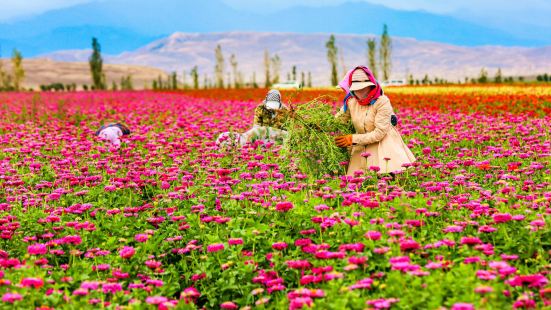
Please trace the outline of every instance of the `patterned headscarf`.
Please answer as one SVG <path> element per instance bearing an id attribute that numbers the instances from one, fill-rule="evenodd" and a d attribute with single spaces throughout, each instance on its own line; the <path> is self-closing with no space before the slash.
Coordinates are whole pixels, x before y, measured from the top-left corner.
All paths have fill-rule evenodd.
<path id="1" fill-rule="evenodd" d="M 345 106 L 347 100 L 353 95 L 350 90 L 350 87 L 352 83 L 352 75 L 355 70 L 360 69 L 364 71 L 367 75 L 370 81 L 375 84 L 375 88 L 370 92 L 367 98 L 362 100 L 357 101 L 362 105 L 371 104 L 379 98 L 383 93 L 382 89 L 380 85 L 369 68 L 365 66 L 358 66 L 348 71 L 344 78 L 343 78 L 339 84 L 340 87 L 344 90 L 346 94 L 345 101 Z"/>
<path id="2" fill-rule="evenodd" d="M 279 91 L 280 90 L 273 89 L 268 92 L 264 101 L 264 105 L 265 104 L 267 108 L 272 109 L 278 109 L 282 107 L 281 99 L 281 95 Z M 271 104 L 274 104 L 278 106 L 276 107 L 269 107 L 267 106 Z"/>

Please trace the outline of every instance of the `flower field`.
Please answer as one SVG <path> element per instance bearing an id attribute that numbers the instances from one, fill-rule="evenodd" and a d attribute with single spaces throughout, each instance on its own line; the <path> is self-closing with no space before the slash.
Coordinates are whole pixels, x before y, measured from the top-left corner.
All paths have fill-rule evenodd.
<path id="1" fill-rule="evenodd" d="M 470 88 L 427 87 L 391 89 L 387 92 L 399 117 L 399 130 L 419 161 L 393 180 L 373 174 L 311 178 L 306 171 L 283 169 L 279 155 L 282 146 L 257 142 L 241 148 L 218 148 L 214 143 L 219 132 L 244 131 L 250 128 L 254 109 L 267 90 L 205 90 L 174 93 L 138 92 L 0 93 L 0 308 L 79 309 L 89 308 L 130 309 L 240 309 L 244 308 L 301 309 L 540 309 L 551 306 L 551 86 Z M 93 135 L 100 124 L 121 120 L 132 130 L 119 149 L 111 148 Z M 338 91 L 312 90 L 282 93 L 284 101 L 303 102 L 324 94 L 339 98 L 343 95 Z"/>

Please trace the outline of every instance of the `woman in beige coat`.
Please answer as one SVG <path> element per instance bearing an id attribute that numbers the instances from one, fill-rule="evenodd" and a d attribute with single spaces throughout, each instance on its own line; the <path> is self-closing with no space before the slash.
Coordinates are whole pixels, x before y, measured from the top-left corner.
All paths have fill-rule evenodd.
<path id="1" fill-rule="evenodd" d="M 380 173 L 392 173 L 405 169 L 404 164 L 410 164 L 416 160 L 414 156 L 402 139 L 400 134 L 395 127 L 397 120 L 388 97 L 384 95 L 380 86 L 369 69 L 364 66 L 359 66 L 349 71 L 339 86 L 344 89 L 347 93 L 343 106 L 335 116 L 345 122 L 351 121 L 357 134 L 336 137 L 335 141 L 338 147 L 351 147 L 351 157 L 347 173 L 349 175 L 353 175 L 355 171 L 376 171 Z"/>

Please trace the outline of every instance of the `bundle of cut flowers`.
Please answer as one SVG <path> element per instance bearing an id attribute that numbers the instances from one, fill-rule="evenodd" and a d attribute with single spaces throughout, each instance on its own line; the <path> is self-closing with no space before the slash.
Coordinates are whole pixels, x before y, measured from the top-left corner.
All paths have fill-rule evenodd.
<path id="1" fill-rule="evenodd" d="M 294 162 L 300 171 L 313 177 L 319 177 L 328 174 L 332 175 L 345 173 L 345 165 L 342 164 L 347 162 L 349 158 L 348 150 L 336 146 L 334 138 L 339 135 L 352 134 L 353 128 L 350 123 L 344 123 L 335 118 L 333 106 L 325 102 L 323 97 L 319 97 L 311 101 L 293 107 L 292 112 L 286 123 L 288 134 L 285 140 L 282 153 L 286 159 L 288 164 Z"/>

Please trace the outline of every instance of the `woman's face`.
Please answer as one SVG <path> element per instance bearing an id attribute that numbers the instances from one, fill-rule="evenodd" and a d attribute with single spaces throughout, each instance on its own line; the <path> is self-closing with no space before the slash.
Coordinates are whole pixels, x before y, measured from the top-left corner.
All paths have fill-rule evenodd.
<path id="1" fill-rule="evenodd" d="M 370 93 L 375 86 L 370 86 L 359 90 L 354 91 L 354 93 L 359 99 L 363 99 L 367 97 L 369 93 Z"/>

